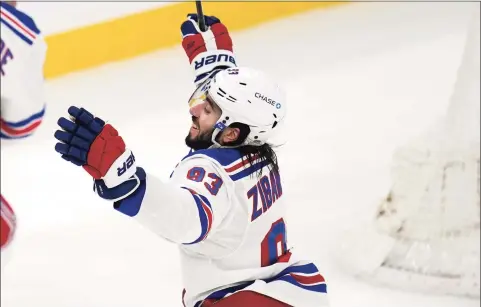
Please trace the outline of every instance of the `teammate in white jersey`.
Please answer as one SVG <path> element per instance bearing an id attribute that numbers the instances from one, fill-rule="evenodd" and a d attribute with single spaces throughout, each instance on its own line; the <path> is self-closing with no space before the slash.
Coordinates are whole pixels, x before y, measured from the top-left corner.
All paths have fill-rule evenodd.
<path id="1" fill-rule="evenodd" d="M 41 123 L 45 109 L 45 104 L 43 90 L 43 68 L 46 51 L 46 45 L 40 31 L 31 17 L 16 8 L 16 1 L 0 2 L 0 47 L 1 117 L 0 122 L 1 126 L 0 137 L 4 139 L 15 139 L 24 138 L 32 134 Z M 15 215 L 12 208 L 1 195 L 1 207 L 0 234 L 2 254 L 2 267 L 7 262 L 3 260 L 6 248 L 12 240 L 15 229 Z"/>
<path id="2" fill-rule="evenodd" d="M 1 29 L 0 48 L 1 98 L 1 137 L 9 139 L 16 138 L 23 138 L 32 134 L 40 124 L 45 111 L 44 88 L 44 80 L 43 69 L 47 48 L 43 37 L 32 18 L 17 9 L 11 2 L 0 2 Z"/>
<path id="3" fill-rule="evenodd" d="M 228 307 L 249 306 L 282 307 L 286 306 L 309 307 L 328 305 L 325 281 L 314 264 L 297 258 L 287 243 L 285 218 L 286 204 L 283 197 L 283 187 L 275 153 L 268 142 L 284 119 L 286 112 L 286 101 L 283 91 L 270 77 L 257 70 L 236 66 L 232 50 L 232 42 L 225 26 L 216 18 L 207 16 L 208 32 L 200 34 L 194 15 L 181 26 L 184 37 L 183 44 L 195 72 L 195 81 L 199 85 L 189 102 L 193 122 L 185 142 L 192 150 L 175 168 L 168 183 L 163 182 L 137 165 L 131 150 L 126 148 L 123 140 L 112 126 L 82 108 L 69 107 L 70 119 L 60 117 L 58 124 L 62 129 L 54 133 L 59 142 L 55 148 L 65 159 L 84 168 L 94 179 L 94 188 L 100 196 L 113 202 L 115 209 L 132 218 L 161 237 L 178 245 L 180 249 L 184 288 L 183 301 L 186 307 Z"/>

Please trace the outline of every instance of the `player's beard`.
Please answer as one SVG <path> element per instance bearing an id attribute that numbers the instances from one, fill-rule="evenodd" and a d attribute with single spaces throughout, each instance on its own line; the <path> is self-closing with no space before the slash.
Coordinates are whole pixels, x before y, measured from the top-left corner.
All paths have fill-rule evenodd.
<path id="1" fill-rule="evenodd" d="M 185 141 L 186 145 L 191 148 L 191 149 L 196 150 L 206 149 L 213 145 L 212 139 L 212 135 L 214 131 L 214 129 L 210 129 L 212 130 L 208 132 L 201 132 L 199 129 L 199 132 L 196 137 L 192 137 L 191 138 L 190 133 L 186 136 Z"/>

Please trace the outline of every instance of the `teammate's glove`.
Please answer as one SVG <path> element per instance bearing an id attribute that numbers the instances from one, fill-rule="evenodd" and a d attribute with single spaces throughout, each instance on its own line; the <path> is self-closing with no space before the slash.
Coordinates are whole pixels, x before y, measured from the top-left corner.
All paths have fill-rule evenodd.
<path id="1" fill-rule="evenodd" d="M 217 68 L 232 68 L 237 66 L 234 57 L 232 40 L 228 31 L 224 24 L 217 18 L 213 16 L 205 16 L 207 30 L 203 33 L 199 28 L 197 14 L 187 14 L 188 19 L 181 24 L 181 31 L 183 40 L 182 45 L 188 57 L 195 74 L 195 84 L 198 86 L 211 72 Z"/>
<path id="2" fill-rule="evenodd" d="M 16 217 L 14 212 L 12 208 L 2 195 L 0 195 L 1 200 L 0 203 L 1 214 L 0 215 L 0 248 L 2 249 L 6 247 L 12 240 L 16 230 Z"/>
<path id="3" fill-rule="evenodd" d="M 116 201 L 124 198 L 133 193 L 140 184 L 140 181 L 145 179 L 145 173 L 141 167 L 137 168 L 135 162 L 135 158 L 130 150 L 126 148 L 125 144 L 121 136 L 119 136 L 117 130 L 109 124 L 106 125 L 102 119 L 95 117 L 85 109 L 72 106 L 67 110 L 71 117 L 70 120 L 62 117 L 58 121 L 58 125 L 64 130 L 57 130 L 54 135 L 56 139 L 60 141 L 55 147 L 56 151 L 62 154 L 62 158 L 78 166 L 82 166 L 94 179 L 94 188 L 101 197 L 110 200 Z"/>

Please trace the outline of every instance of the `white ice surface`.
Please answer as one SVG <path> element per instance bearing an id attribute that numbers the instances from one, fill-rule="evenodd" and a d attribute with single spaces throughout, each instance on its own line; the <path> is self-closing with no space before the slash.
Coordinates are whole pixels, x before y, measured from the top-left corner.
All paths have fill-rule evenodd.
<path id="1" fill-rule="evenodd" d="M 233 34 L 238 63 L 262 69 L 277 77 L 285 86 L 289 96 L 287 130 L 281 141 L 289 140 L 279 152 L 285 195 L 290 201 L 288 220 L 288 239 L 295 249 L 315 261 L 327 280 L 333 307 L 475 307 L 480 301 L 406 292 L 376 287 L 353 278 L 341 270 L 334 258 L 342 233 L 371 218 L 372 212 L 389 187 L 389 164 L 394 148 L 427 129 L 446 109 L 462 54 L 471 3 L 362 3 L 324 11 L 315 11 Z M 56 120 L 72 105 L 82 106 L 114 124 L 134 151 L 140 164 L 166 179 L 186 150 L 183 140 L 190 122 L 186 104 L 193 88 L 191 72 L 181 46 L 120 63 L 116 63 L 48 82 L 48 109 L 43 125 L 34 137 L 18 142 L 1 142 L 1 190 L 17 211 L 19 225 L 11 259 L 1 277 L 1 307 L 136 307 L 181 306 L 181 284 L 176 247 L 156 237 L 127 218 L 115 212 L 107 202 L 97 199 L 91 190 L 91 181 L 86 173 L 62 160 L 54 151 Z"/>

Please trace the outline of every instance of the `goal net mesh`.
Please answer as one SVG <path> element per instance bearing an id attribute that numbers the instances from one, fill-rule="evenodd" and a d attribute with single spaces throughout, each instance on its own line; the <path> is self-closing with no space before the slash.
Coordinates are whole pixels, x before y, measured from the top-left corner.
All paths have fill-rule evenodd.
<path id="1" fill-rule="evenodd" d="M 377 209 L 374 223 L 368 233 L 362 235 L 355 244 L 362 245 L 361 260 L 349 263 L 356 267 L 355 274 L 377 283 L 418 291 L 465 296 L 479 298 L 480 294 L 480 34 L 479 3 L 475 3 L 466 39 L 466 45 L 449 106 L 443 121 L 433 129 L 417 139 L 398 149 L 392 159 L 391 190 Z"/>

